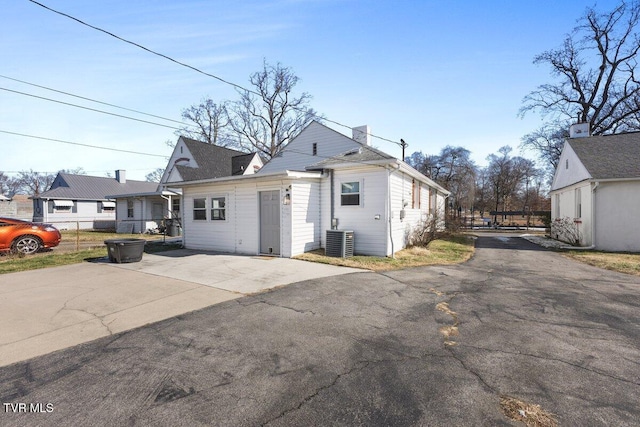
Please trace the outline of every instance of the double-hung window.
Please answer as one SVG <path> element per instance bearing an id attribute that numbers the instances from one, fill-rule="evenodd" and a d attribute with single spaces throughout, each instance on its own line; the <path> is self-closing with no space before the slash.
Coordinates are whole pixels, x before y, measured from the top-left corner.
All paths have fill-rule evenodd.
<path id="1" fill-rule="evenodd" d="M 354 206 L 360 205 L 360 182 L 345 182 L 341 184 L 341 205 L 345 206 L 356 205 Z"/>
<path id="2" fill-rule="evenodd" d="M 206 220 L 206 198 L 194 198 L 193 201 L 193 219 L 196 220 Z"/>
<path id="3" fill-rule="evenodd" d="M 226 208 L 225 197 L 211 197 L 211 220 L 225 220 L 226 216 Z"/>

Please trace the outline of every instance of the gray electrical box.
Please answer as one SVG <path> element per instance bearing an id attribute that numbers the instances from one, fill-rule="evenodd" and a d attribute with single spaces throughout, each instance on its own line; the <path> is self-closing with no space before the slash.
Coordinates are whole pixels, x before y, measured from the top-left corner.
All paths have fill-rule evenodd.
<path id="1" fill-rule="evenodd" d="M 325 255 L 332 257 L 340 257 L 344 258 L 353 256 L 354 252 L 354 231 L 338 230 L 326 230 L 326 236 Z"/>

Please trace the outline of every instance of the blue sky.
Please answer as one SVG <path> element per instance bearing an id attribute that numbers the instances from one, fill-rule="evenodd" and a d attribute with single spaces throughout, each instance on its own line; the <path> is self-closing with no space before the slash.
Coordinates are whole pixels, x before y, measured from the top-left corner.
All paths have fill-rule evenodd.
<path id="1" fill-rule="evenodd" d="M 409 142 L 407 153 L 437 154 L 445 145 L 464 146 L 480 166 L 486 164 L 485 157 L 508 144 L 518 153 L 519 138 L 541 125 L 542 119 L 533 113 L 522 119 L 516 116 L 523 97 L 538 85 L 550 81 L 549 69 L 532 63 L 534 55 L 559 45 L 591 2 L 547 0 L 421 1 L 308 0 L 216 1 L 115 0 L 99 1 L 41 0 L 43 4 L 239 85 L 248 86 L 248 76 L 262 67 L 263 59 L 290 67 L 301 80 L 297 88 L 313 95 L 312 107 L 330 119 L 350 127 L 368 124 L 373 134 L 391 140 Z M 26 0 L 5 1 L 0 19 L 0 75 L 180 121 L 181 110 L 209 96 L 215 101 L 238 99 L 234 88 L 70 20 Z M 141 179 L 155 168 L 164 167 L 171 150 L 164 142 L 177 139 L 172 129 L 109 116 L 6 91 L 18 91 L 169 125 L 173 123 L 84 101 L 0 77 L 0 131 L 18 133 L 156 155 L 150 156 L 123 153 L 23 137 L 0 132 L 0 171 L 32 170 L 46 172 L 82 167 L 89 175 L 103 176 L 117 169 L 125 169 L 129 179 Z M 373 145 L 400 158 L 400 146 L 374 138 Z M 350 136 L 350 129 L 329 123 L 331 127 Z M 610 9 L 616 2 L 598 2 L 598 8 Z"/>

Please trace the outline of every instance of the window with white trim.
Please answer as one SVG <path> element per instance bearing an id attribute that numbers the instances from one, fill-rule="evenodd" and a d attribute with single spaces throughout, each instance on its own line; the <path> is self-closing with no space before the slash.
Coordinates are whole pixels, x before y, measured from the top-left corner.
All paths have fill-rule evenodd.
<path id="1" fill-rule="evenodd" d="M 134 200 L 132 199 L 127 199 L 127 218 L 133 218 L 134 216 Z"/>
<path id="2" fill-rule="evenodd" d="M 582 217 L 581 212 L 582 208 L 581 197 L 581 188 L 576 188 L 575 191 L 575 216 L 576 218 L 580 218 Z"/>
<path id="3" fill-rule="evenodd" d="M 341 183 L 341 206 L 356 206 L 360 205 L 360 182 L 356 181 L 357 182 L 349 182 Z"/>
<path id="4" fill-rule="evenodd" d="M 225 197 L 211 197 L 211 220 L 225 220 L 226 216 L 226 207 Z"/>
<path id="5" fill-rule="evenodd" d="M 193 201 L 193 219 L 196 220 L 206 220 L 206 198 L 194 198 Z"/>

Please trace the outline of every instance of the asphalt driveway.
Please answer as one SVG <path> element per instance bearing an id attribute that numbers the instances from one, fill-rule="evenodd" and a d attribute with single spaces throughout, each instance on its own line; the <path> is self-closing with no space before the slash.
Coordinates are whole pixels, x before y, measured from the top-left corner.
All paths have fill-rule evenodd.
<path id="1" fill-rule="evenodd" d="M 464 265 L 410 269 L 385 274 L 357 273 L 305 281 L 267 292 L 230 300 L 207 308 L 0 369 L 0 396 L 7 409 L 0 416 L 1 425 L 179 425 L 189 426 L 410 425 L 515 425 L 500 410 L 500 397 L 508 396 L 537 405 L 556 416 L 561 425 L 638 425 L 640 393 L 640 278 L 614 273 L 576 263 L 511 235 L 478 238 L 476 256 Z M 40 405 L 44 412 L 14 411 L 18 403 Z"/>

